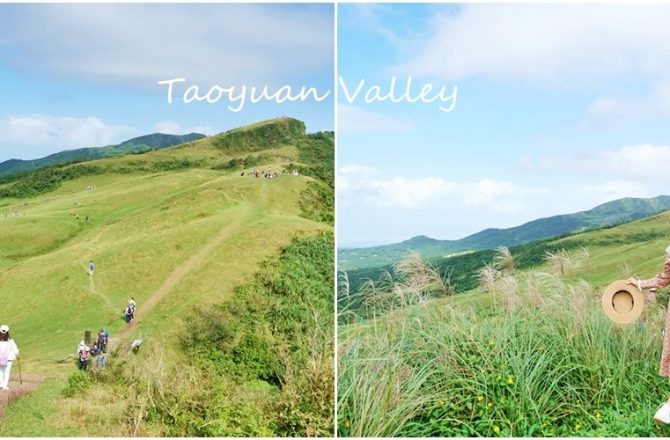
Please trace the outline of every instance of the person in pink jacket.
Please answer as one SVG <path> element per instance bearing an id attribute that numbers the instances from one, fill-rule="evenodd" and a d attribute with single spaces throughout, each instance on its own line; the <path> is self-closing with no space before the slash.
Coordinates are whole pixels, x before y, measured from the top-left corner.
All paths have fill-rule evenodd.
<path id="1" fill-rule="evenodd" d="M 8 386 L 11 372 L 12 364 L 18 357 L 19 353 L 19 349 L 14 341 L 11 337 L 9 332 L 9 328 L 6 324 L 5 325 L 0 326 L 0 389 L 5 390 L 9 390 Z"/>
<path id="2" fill-rule="evenodd" d="M 668 286 L 670 283 L 670 244 L 665 251 L 666 255 L 662 272 L 649 279 L 643 280 L 642 279 L 630 278 L 627 280 L 629 284 L 636 286 L 639 290 L 658 289 Z M 670 306 L 667 311 L 663 345 L 659 371 L 659 375 L 666 377 L 670 377 Z M 654 419 L 665 424 L 670 424 L 670 397 L 667 402 L 663 403 L 661 407 L 655 414 Z"/>

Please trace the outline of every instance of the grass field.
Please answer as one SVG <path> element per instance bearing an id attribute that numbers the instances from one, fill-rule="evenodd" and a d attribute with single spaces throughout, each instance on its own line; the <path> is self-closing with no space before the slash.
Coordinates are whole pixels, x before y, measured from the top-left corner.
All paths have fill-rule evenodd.
<path id="1" fill-rule="evenodd" d="M 650 277 L 662 269 L 670 213 L 666 213 L 612 228 L 565 237 L 555 242 L 554 253 L 535 256 L 538 264 L 517 269 L 513 258 L 500 253 L 489 262 L 489 272 L 481 271 L 481 287 L 456 295 L 432 300 L 438 280 L 416 262 L 393 279 L 366 286 L 364 308 L 346 311 L 349 325 L 339 326 L 339 399 L 338 426 L 344 436 L 668 436 L 670 429 L 653 423 L 652 416 L 660 404 L 670 396 L 668 380 L 657 375 L 668 296 L 661 291 L 657 301 L 648 307 L 645 326 L 614 327 L 600 310 L 600 293 L 611 281 L 631 276 Z M 561 245 L 570 251 L 560 252 Z"/>
<path id="2" fill-rule="evenodd" d="M 3 300 L 4 318 L 21 350 L 22 371 L 45 375 L 50 379 L 32 395 L 10 406 L 0 435 L 100 435 L 123 432 L 117 425 L 94 430 L 73 420 L 64 421 L 50 413 L 60 407 L 87 406 L 84 401 L 67 399 L 54 390 L 64 388 L 75 364 L 56 362 L 73 354 L 86 329 L 95 333 L 102 327 L 124 341 L 141 336 L 147 346 L 162 346 L 172 364 L 185 360 L 179 345 L 192 326 L 194 306 L 207 307 L 229 301 L 235 288 L 251 280 L 260 269 L 260 263 L 274 256 L 294 239 L 332 230 L 332 225 L 308 219 L 299 207 L 303 192 L 318 181 L 308 176 L 290 176 L 287 172 L 272 180 L 240 174 L 256 167 L 281 171 L 313 165 L 300 160 L 301 152 L 288 134 L 269 146 L 269 155 L 261 140 L 254 139 L 254 151 L 227 151 L 214 146 L 221 137 L 208 138 L 170 149 L 91 162 L 103 172 L 61 181 L 54 190 L 27 197 L 0 199 L 0 296 Z M 136 322 L 128 327 L 122 319 L 123 310 L 130 295 L 137 301 Z M 252 167 L 226 166 L 234 159 L 261 155 L 259 163 Z M 185 160 L 188 166 L 156 171 L 156 164 Z M 102 386 L 85 399 L 111 399 Z M 273 132 L 282 135 L 283 120 L 259 124 L 260 128 L 277 124 Z M 86 269 L 89 259 L 96 263 L 95 275 L 89 278 Z M 27 417 L 33 421 L 46 419 L 38 425 L 23 423 Z"/>

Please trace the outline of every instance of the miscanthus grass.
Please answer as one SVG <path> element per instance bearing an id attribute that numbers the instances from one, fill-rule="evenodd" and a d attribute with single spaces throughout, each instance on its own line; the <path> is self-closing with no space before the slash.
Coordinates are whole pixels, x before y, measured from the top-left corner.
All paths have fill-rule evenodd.
<path id="1" fill-rule="evenodd" d="M 658 375 L 665 311 L 660 305 L 650 304 L 645 324 L 615 326 L 601 313 L 599 293 L 576 275 L 588 266 L 588 250 L 547 254 L 547 271 L 515 272 L 512 255 L 502 248 L 498 259 L 480 271 L 481 291 L 433 301 L 428 293 L 433 285 L 450 292 L 427 267 L 422 267 L 416 256 L 398 266 L 403 270 L 400 277 L 388 277 L 377 284 L 369 283 L 360 294 L 366 298 L 357 302 L 365 312 L 365 318 L 355 319 L 356 310 L 343 310 L 352 324 L 341 327 L 339 336 L 338 425 L 341 436 L 668 436 L 670 430 L 655 423 L 652 418 L 657 407 L 670 396 L 668 381 Z M 340 288 L 348 288 L 344 276 Z"/>

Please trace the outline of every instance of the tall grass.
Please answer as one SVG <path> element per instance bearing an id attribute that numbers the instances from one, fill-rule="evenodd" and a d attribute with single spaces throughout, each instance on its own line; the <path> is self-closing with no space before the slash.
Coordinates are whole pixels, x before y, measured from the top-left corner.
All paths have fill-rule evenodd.
<path id="1" fill-rule="evenodd" d="M 664 310 L 658 306 L 652 306 L 645 326 L 615 327 L 600 310 L 599 295 L 589 284 L 575 276 L 580 268 L 588 267 L 588 252 L 560 253 L 561 265 L 551 265 L 553 257 L 548 255 L 550 272 L 510 273 L 508 264 L 488 265 L 480 275 L 484 288 L 469 301 L 459 298 L 414 304 L 341 328 L 339 351 L 339 431 L 344 436 L 646 436 L 670 434 L 670 430 L 655 425 L 652 417 L 659 404 L 667 399 L 670 392 L 667 380 L 657 375 L 661 351 Z"/>

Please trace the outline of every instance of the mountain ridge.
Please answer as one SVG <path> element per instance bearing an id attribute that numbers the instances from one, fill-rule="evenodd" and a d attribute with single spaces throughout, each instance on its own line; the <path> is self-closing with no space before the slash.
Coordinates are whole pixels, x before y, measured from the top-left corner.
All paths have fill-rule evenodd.
<path id="1" fill-rule="evenodd" d="M 0 177 L 34 171 L 50 166 L 67 164 L 73 162 L 78 162 L 118 156 L 133 153 L 138 153 L 165 148 L 204 138 L 205 135 L 198 133 L 191 133 L 183 135 L 173 135 L 161 133 L 153 133 L 129 139 L 118 144 L 99 147 L 87 147 L 61 151 L 41 158 L 25 160 L 15 158 L 0 162 Z"/>
<path id="2" fill-rule="evenodd" d="M 670 209 L 670 196 L 661 195 L 651 198 L 622 198 L 601 204 L 589 210 L 540 218 L 509 228 L 488 228 L 457 240 L 441 240 L 421 235 L 416 236 L 398 243 L 365 248 L 351 248 L 338 250 L 338 263 L 342 269 L 353 269 L 380 266 L 393 263 L 401 259 L 410 251 L 415 251 L 427 258 L 458 252 L 492 249 L 498 246 L 511 246 L 523 244 L 533 241 L 555 237 L 568 233 L 574 233 L 591 229 L 624 223 L 642 218 Z"/>

